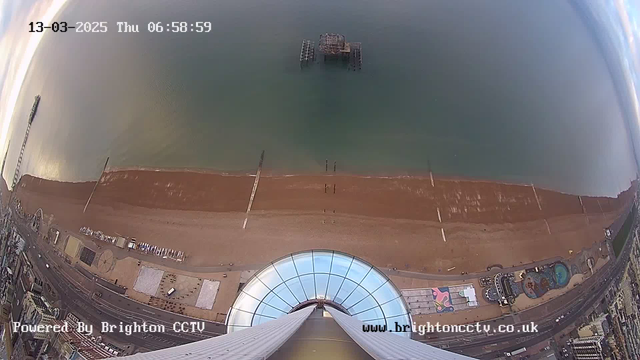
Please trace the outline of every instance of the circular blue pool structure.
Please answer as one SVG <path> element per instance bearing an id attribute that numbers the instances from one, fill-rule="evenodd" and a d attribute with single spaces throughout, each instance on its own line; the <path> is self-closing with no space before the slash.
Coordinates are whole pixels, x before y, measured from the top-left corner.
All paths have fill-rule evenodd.
<path id="1" fill-rule="evenodd" d="M 562 287 L 566 286 L 569 282 L 570 278 L 569 271 L 566 265 L 562 263 L 556 263 L 554 266 L 554 272 L 556 280 L 557 285 L 558 287 Z"/>

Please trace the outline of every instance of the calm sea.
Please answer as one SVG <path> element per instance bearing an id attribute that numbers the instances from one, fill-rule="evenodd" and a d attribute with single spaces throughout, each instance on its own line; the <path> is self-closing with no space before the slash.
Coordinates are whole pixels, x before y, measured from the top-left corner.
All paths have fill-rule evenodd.
<path id="1" fill-rule="evenodd" d="M 422 174 L 431 166 L 435 173 L 527 183 L 577 194 L 613 195 L 626 188 L 637 171 L 624 120 L 604 58 L 582 20 L 566 1 L 512 1 L 338 0 L 308 1 L 292 0 L 142 1 L 70 1 L 57 20 L 74 24 L 78 21 L 108 21 L 108 33 L 50 33 L 45 36 L 31 65 L 13 120 L 11 144 L 4 176 L 11 179 L 34 95 L 42 94 L 42 101 L 30 135 L 23 163 L 23 172 L 54 179 L 76 181 L 97 178 L 107 155 L 111 157 L 110 166 L 193 167 L 225 171 L 254 171 L 262 149 L 266 151 L 265 168 L 283 173 L 323 172 L 325 159 L 338 162 L 338 170 L 367 174 Z M 323 32 L 337 32 L 363 45 L 363 71 L 349 72 L 340 64 L 319 62 L 301 71 L 298 61 L 301 39 L 317 40 Z M 213 31 L 205 34 L 148 33 L 148 22 L 210 21 Z M 140 33 L 117 33 L 117 20 L 139 25 Z"/>

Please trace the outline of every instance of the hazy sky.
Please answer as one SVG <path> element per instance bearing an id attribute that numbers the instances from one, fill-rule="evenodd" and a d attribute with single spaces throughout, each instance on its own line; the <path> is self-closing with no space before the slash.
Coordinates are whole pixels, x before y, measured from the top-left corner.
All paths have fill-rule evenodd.
<path id="1" fill-rule="evenodd" d="M 12 116 L 22 83 L 26 75 L 32 57 L 44 33 L 28 33 L 28 22 L 42 21 L 47 24 L 62 7 L 67 0 L 0 0 L 0 151 L 3 156 L 7 143 L 7 135 Z"/>
<path id="2" fill-rule="evenodd" d="M 638 76 L 640 69 L 640 51 L 638 42 L 640 33 L 640 25 L 638 17 L 640 9 L 640 1 L 634 0 L 615 0 L 613 3 L 615 9 L 610 11 L 612 23 L 618 23 L 621 28 L 611 31 L 619 37 L 621 62 L 625 71 L 632 102 L 635 110 L 636 117 L 640 122 L 640 109 L 638 95 L 640 87 L 640 80 Z M 617 20 L 614 15 L 617 15 Z"/>

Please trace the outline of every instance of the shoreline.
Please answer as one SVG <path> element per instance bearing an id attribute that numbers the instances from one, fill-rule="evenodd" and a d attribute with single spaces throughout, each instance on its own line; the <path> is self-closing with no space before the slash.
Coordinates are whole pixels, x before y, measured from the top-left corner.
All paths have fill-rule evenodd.
<path id="1" fill-rule="evenodd" d="M 331 169 L 327 172 L 320 171 L 316 172 L 291 172 L 283 170 L 268 169 L 262 168 L 261 177 L 275 178 L 340 176 L 345 177 L 368 179 L 406 179 L 427 180 L 456 182 L 493 184 L 511 186 L 534 187 L 538 190 L 543 190 L 564 195 L 577 196 L 588 198 L 604 198 L 615 199 L 615 197 L 602 195 L 586 195 L 562 191 L 530 183 L 500 180 L 494 180 L 489 178 L 475 177 L 460 175 L 444 175 L 433 172 L 417 171 L 411 174 L 385 172 L 364 174 L 345 171 L 334 173 Z M 251 170 L 223 171 L 207 168 L 156 167 L 142 166 L 132 166 L 114 167 L 108 166 L 102 175 L 126 172 L 151 172 L 163 174 L 177 174 L 181 173 L 190 174 L 215 175 L 226 177 L 255 177 L 257 168 Z M 22 176 L 58 183 L 78 184 L 85 183 L 94 183 L 100 179 L 68 181 L 44 178 L 29 174 L 25 174 Z M 618 196 L 628 190 L 619 191 Z M 630 183 L 632 187 L 635 180 Z"/>

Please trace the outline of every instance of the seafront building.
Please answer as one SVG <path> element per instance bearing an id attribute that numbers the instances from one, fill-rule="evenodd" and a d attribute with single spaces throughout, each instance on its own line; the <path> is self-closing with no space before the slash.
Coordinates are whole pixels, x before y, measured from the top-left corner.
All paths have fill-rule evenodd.
<path id="1" fill-rule="evenodd" d="M 609 322 L 607 324 L 610 330 L 607 339 L 610 348 L 617 358 L 638 358 L 640 354 L 640 304 L 637 300 L 640 294 L 638 290 L 640 286 L 637 275 L 640 268 L 640 231 L 637 226 L 633 231 L 632 237 L 629 239 L 632 243 L 630 260 L 622 274 L 620 283 L 616 286 L 612 294 L 609 298 L 608 306 L 606 310 Z"/>
<path id="2" fill-rule="evenodd" d="M 636 275 L 640 267 L 640 247 L 639 230 L 637 226 L 632 230 L 632 236 L 627 240 L 632 242 L 630 260 L 620 277 L 619 283 L 615 283 L 605 294 L 602 306 L 598 306 L 590 316 L 590 321 L 578 328 L 577 333 L 578 337 L 574 338 L 571 345 L 576 359 L 636 359 L 640 354 L 638 350 L 640 346 L 639 332 L 640 326 L 640 307 L 638 301 L 640 283 Z"/>
<path id="3" fill-rule="evenodd" d="M 22 324 L 34 326 L 51 324 L 55 319 L 52 313 L 47 306 L 41 296 L 33 293 L 29 291 L 25 296 L 23 308 L 24 314 L 21 322 Z M 48 335 L 44 333 L 33 331 L 32 334 L 35 339 L 45 339 Z"/>
<path id="4" fill-rule="evenodd" d="M 573 357 L 577 360 L 605 360 L 603 349 L 604 336 L 593 336 L 591 337 L 581 338 L 573 341 L 571 345 L 573 354 Z"/>
<path id="5" fill-rule="evenodd" d="M 638 358 L 640 355 L 640 317 L 640 309 L 636 301 L 638 294 L 638 282 L 632 267 L 628 266 L 622 278 L 622 281 L 613 300 L 608 309 L 612 319 L 613 324 L 612 328 L 617 350 L 629 358 Z"/>
<path id="6" fill-rule="evenodd" d="M 30 291 L 25 294 L 22 304 L 23 312 L 20 320 L 18 320 L 21 324 L 34 326 L 52 324 L 55 318 L 45 303 L 41 296 Z M 20 331 L 16 333 L 20 340 L 16 345 L 13 352 L 12 358 L 18 359 L 32 357 L 36 359 L 46 352 L 48 345 L 48 340 L 51 334 L 47 332 L 29 331 L 22 332 Z"/>
<path id="7" fill-rule="evenodd" d="M 85 359 L 103 359 L 112 357 L 118 353 L 105 346 L 100 344 L 100 339 L 79 332 L 74 324 L 77 324 L 77 317 L 74 321 L 75 316 L 71 314 L 65 320 L 69 325 L 68 331 L 64 331 L 51 334 L 50 344 L 51 348 L 48 354 L 52 358 L 68 360 Z M 64 322 L 57 319 L 54 324 L 62 326 Z"/>
<path id="8" fill-rule="evenodd" d="M 596 336 L 600 335 L 601 336 L 606 336 L 609 334 L 610 330 L 608 325 L 607 316 L 606 314 L 602 314 L 588 324 L 578 329 L 578 334 L 581 338 L 585 337 Z"/>

